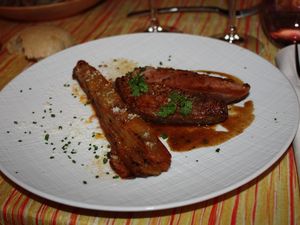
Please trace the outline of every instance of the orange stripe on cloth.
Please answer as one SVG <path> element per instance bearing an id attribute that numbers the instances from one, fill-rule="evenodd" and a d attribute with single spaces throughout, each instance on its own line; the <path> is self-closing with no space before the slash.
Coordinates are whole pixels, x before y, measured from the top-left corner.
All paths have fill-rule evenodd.
<path id="1" fill-rule="evenodd" d="M 86 19 L 84 16 L 80 21 L 70 32 L 71 34 L 75 34 L 73 33 L 77 32 L 77 31 L 81 26 L 82 28 L 82 24 L 86 21 Z"/>
<path id="2" fill-rule="evenodd" d="M 169 224 L 172 225 L 173 225 L 176 213 L 175 214 L 175 209 L 173 209 L 171 214 Z"/>
<path id="3" fill-rule="evenodd" d="M 294 174 L 295 169 L 294 164 L 295 166 L 293 151 L 289 151 L 288 153 L 289 165 L 289 192 L 290 212 L 290 223 L 291 225 L 295 225 L 295 222 L 294 217 L 295 219 L 294 210 L 294 192 L 295 176 L 295 172 Z"/>
<path id="4" fill-rule="evenodd" d="M 181 224 L 180 220 L 181 222 L 182 214 L 182 209 L 180 208 L 176 209 L 179 210 L 179 214 L 176 213 L 176 211 L 174 212 L 175 216 L 173 220 L 173 225 L 175 223 L 176 215 L 178 215 L 178 216 L 177 220 L 176 225 L 180 225 Z"/>
<path id="5" fill-rule="evenodd" d="M 212 207 L 211 211 L 209 216 L 208 225 L 212 225 L 216 224 L 217 214 L 218 204 L 214 204 Z"/>
<path id="6" fill-rule="evenodd" d="M 209 22 L 211 19 L 211 14 L 208 14 L 206 17 L 206 18 L 201 30 L 200 29 L 200 34 L 204 34 L 203 33 L 205 30 L 208 25 L 209 27 Z"/>
<path id="7" fill-rule="evenodd" d="M 235 198 L 234 206 L 232 211 L 231 220 L 231 225 L 236 225 L 237 223 L 236 224 L 237 219 L 237 215 L 239 204 L 240 196 L 240 192 L 238 192 Z"/>
<path id="8" fill-rule="evenodd" d="M 35 217 L 36 221 L 36 224 L 39 224 L 40 221 L 43 225 L 45 222 L 45 211 L 48 207 L 47 205 L 43 204 L 42 203 L 38 210 L 36 214 L 36 219 Z"/>
<path id="9" fill-rule="evenodd" d="M 17 212 L 17 213 L 18 222 L 19 220 L 22 225 L 26 225 L 26 222 L 24 220 L 24 212 L 28 203 L 30 199 L 29 197 L 25 197 L 23 201 L 19 207 L 18 211 Z"/>
<path id="10" fill-rule="evenodd" d="M 191 225 L 194 225 L 195 224 L 195 220 L 196 210 L 193 210 L 192 212 L 191 221 Z"/>
<path id="11" fill-rule="evenodd" d="M 257 37 L 256 44 L 256 53 L 259 54 L 260 50 L 260 27 L 258 24 L 256 27 L 256 39 Z M 263 46 L 262 47 L 263 49 Z"/>
<path id="12" fill-rule="evenodd" d="M 127 219 L 125 224 L 128 225 L 132 224 L 131 223 L 131 218 L 129 218 Z"/>
<path id="13" fill-rule="evenodd" d="M 165 17 L 163 25 L 160 20 L 160 22 L 162 26 L 167 26 L 167 24 L 168 24 L 170 19 L 172 18 L 174 14 L 173 15 L 171 14 L 166 14 Z M 174 3 L 174 4 L 178 5 L 178 0 Z M 156 6 L 157 8 L 160 6 Z M 179 14 L 181 14 L 180 12 Z"/>
<path id="14" fill-rule="evenodd" d="M 131 26 L 128 26 L 127 33 L 132 33 L 138 31 L 136 30 L 141 28 L 139 27 L 140 25 L 141 19 L 137 18 L 139 19 L 136 19 L 134 23 L 133 22 Z M 140 6 L 140 3 L 143 1 L 134 1 L 138 3 L 138 4 L 132 7 L 133 9 L 134 11 L 134 9 L 138 10 Z M 142 27 L 143 28 L 147 26 L 146 21 L 148 24 L 148 20 L 149 16 L 147 16 L 147 19 L 144 19 L 145 22 Z"/>
<path id="15" fill-rule="evenodd" d="M 58 215 L 60 211 L 59 209 L 56 209 L 51 218 L 51 223 L 52 225 L 56 225 L 57 223 L 56 224 L 58 216 Z"/>
<path id="16" fill-rule="evenodd" d="M 12 215 L 16 215 L 17 208 L 19 205 L 20 201 L 22 197 L 22 194 L 18 192 L 18 196 L 19 195 L 17 198 L 15 202 L 12 206 Z M 16 224 L 18 222 L 14 221 L 16 220 L 16 217 L 12 216 L 12 225 Z"/>
<path id="17" fill-rule="evenodd" d="M 83 42 L 87 41 L 96 29 L 100 27 L 100 24 L 108 18 L 114 14 L 112 13 L 118 13 L 116 12 L 118 11 L 113 9 L 120 7 L 117 5 L 119 4 L 123 1 L 118 1 L 114 4 L 111 4 L 110 9 L 109 7 L 105 14 L 101 13 L 100 19 L 98 19 L 95 23 L 95 24 L 90 31 L 86 33 L 86 35 L 82 38 L 82 42 Z"/>
<path id="18" fill-rule="evenodd" d="M 254 224 L 255 222 L 256 214 L 257 202 L 258 188 L 258 184 L 255 184 L 255 190 L 254 199 L 254 203 L 253 207 L 252 212 L 251 224 Z"/>
<path id="19" fill-rule="evenodd" d="M 70 225 L 75 225 L 77 222 L 78 215 L 74 213 L 72 213 L 70 217 L 69 224 Z"/>
<path id="20" fill-rule="evenodd" d="M 13 188 L 12 190 L 13 190 L 11 194 L 10 194 L 8 198 L 5 202 L 3 206 L 2 211 L 4 223 L 8 223 L 9 222 L 8 217 L 8 210 L 10 207 L 10 205 L 9 205 L 11 202 L 15 197 L 18 193 L 18 191 L 17 190 Z"/>
<path id="21" fill-rule="evenodd" d="M 245 29 L 244 34 L 245 36 L 250 35 L 249 32 L 251 24 L 251 18 L 249 17 L 247 17 L 245 21 Z"/>

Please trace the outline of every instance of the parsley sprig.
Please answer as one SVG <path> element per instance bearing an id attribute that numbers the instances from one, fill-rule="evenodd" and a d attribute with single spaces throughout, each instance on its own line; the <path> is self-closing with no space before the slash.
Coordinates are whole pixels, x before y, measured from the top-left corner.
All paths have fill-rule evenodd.
<path id="1" fill-rule="evenodd" d="M 132 95 L 135 96 L 139 96 L 143 93 L 146 93 L 148 90 L 148 86 L 146 82 L 145 81 L 144 76 L 140 73 L 132 77 L 129 81 L 129 85 L 131 89 Z"/>
<path id="2" fill-rule="evenodd" d="M 170 99 L 170 101 L 169 102 L 161 107 L 160 108 L 157 114 L 159 116 L 164 118 L 169 116 L 175 114 L 175 113 L 177 109 L 178 108 L 181 115 L 186 116 L 191 113 L 192 109 L 192 101 L 190 100 L 185 96 L 179 93 L 180 92 L 172 91 L 169 97 Z"/>

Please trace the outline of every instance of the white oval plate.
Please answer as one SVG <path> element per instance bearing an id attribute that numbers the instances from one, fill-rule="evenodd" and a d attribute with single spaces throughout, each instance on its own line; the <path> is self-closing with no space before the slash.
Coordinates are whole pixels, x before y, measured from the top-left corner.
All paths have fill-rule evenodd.
<path id="1" fill-rule="evenodd" d="M 298 125 L 299 115 L 297 97 L 289 82 L 273 65 L 256 55 L 242 48 L 213 39 L 191 35 L 163 33 L 165 34 L 134 34 L 105 38 L 73 47 L 39 62 L 22 73 L 6 86 L 0 93 L 0 147 L 0 170 L 15 183 L 41 197 L 71 206 L 100 210 L 121 211 L 142 211 L 163 209 L 181 206 L 206 200 L 228 192 L 250 181 L 268 168 L 286 151 L 294 136 Z M 107 143 L 105 139 L 94 138 L 93 132 L 99 132 L 98 122 L 95 118 L 91 123 L 87 122 L 92 112 L 90 106 L 85 106 L 72 95 L 72 90 L 77 84 L 71 77 L 73 68 L 78 60 L 83 59 L 96 67 L 101 63 L 120 58 L 129 59 L 143 65 L 167 66 L 183 69 L 197 70 L 201 69 L 225 72 L 236 76 L 251 85 L 251 92 L 247 99 L 254 102 L 255 121 L 241 134 L 219 146 L 197 149 L 192 151 L 179 153 L 172 152 L 172 164 L 170 170 L 157 177 L 141 178 L 128 180 L 114 179 L 114 174 L 110 170 L 108 163 L 103 164 L 103 156 L 107 150 Z M 215 148 L 221 148 L 220 152 L 216 152 Z"/>

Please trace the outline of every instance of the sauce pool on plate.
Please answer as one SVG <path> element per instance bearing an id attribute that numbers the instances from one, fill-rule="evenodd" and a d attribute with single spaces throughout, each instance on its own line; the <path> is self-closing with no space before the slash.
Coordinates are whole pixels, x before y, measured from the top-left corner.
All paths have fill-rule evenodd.
<path id="1" fill-rule="evenodd" d="M 238 105 L 228 105 L 228 112 L 229 114 L 227 120 L 219 124 L 214 125 L 202 126 L 183 126 L 153 125 L 157 131 L 157 135 L 167 137 L 167 142 L 171 150 L 176 151 L 189 151 L 197 148 L 213 146 L 221 144 L 238 135 L 242 133 L 246 128 L 250 126 L 254 119 L 254 105 L 252 101 L 248 99 L 242 106 Z M 232 80 L 238 83 L 243 83 L 243 81 L 236 77 L 232 75 L 224 73 L 212 71 L 198 70 L 196 72 L 204 73 L 208 75 L 224 77 Z"/>
<path id="2" fill-rule="evenodd" d="M 153 125 L 157 133 L 157 135 L 162 136 L 162 135 L 167 137 L 167 142 L 171 150 L 176 151 L 188 151 L 192 150 L 196 148 L 204 147 L 213 146 L 223 143 L 228 140 L 242 133 L 253 121 L 255 117 L 253 111 L 254 113 L 254 106 L 252 101 L 246 101 L 243 106 L 233 105 L 229 106 L 229 116 L 227 120 L 221 123 L 216 125 L 204 126 L 179 126 L 157 125 Z"/>

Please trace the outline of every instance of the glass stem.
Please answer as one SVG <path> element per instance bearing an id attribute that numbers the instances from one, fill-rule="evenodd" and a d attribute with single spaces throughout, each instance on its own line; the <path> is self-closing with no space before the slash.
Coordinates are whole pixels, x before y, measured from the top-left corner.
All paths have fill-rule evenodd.
<path id="1" fill-rule="evenodd" d="M 149 0 L 148 3 L 149 1 L 150 15 L 150 25 L 148 29 L 149 32 L 156 32 L 160 31 L 160 27 L 157 15 L 157 10 L 155 5 L 154 4 L 154 0 Z"/>
<path id="2" fill-rule="evenodd" d="M 229 37 L 228 41 L 231 43 L 240 39 L 238 33 L 237 34 L 236 23 L 236 0 L 229 0 L 229 27 L 228 29 Z"/>

